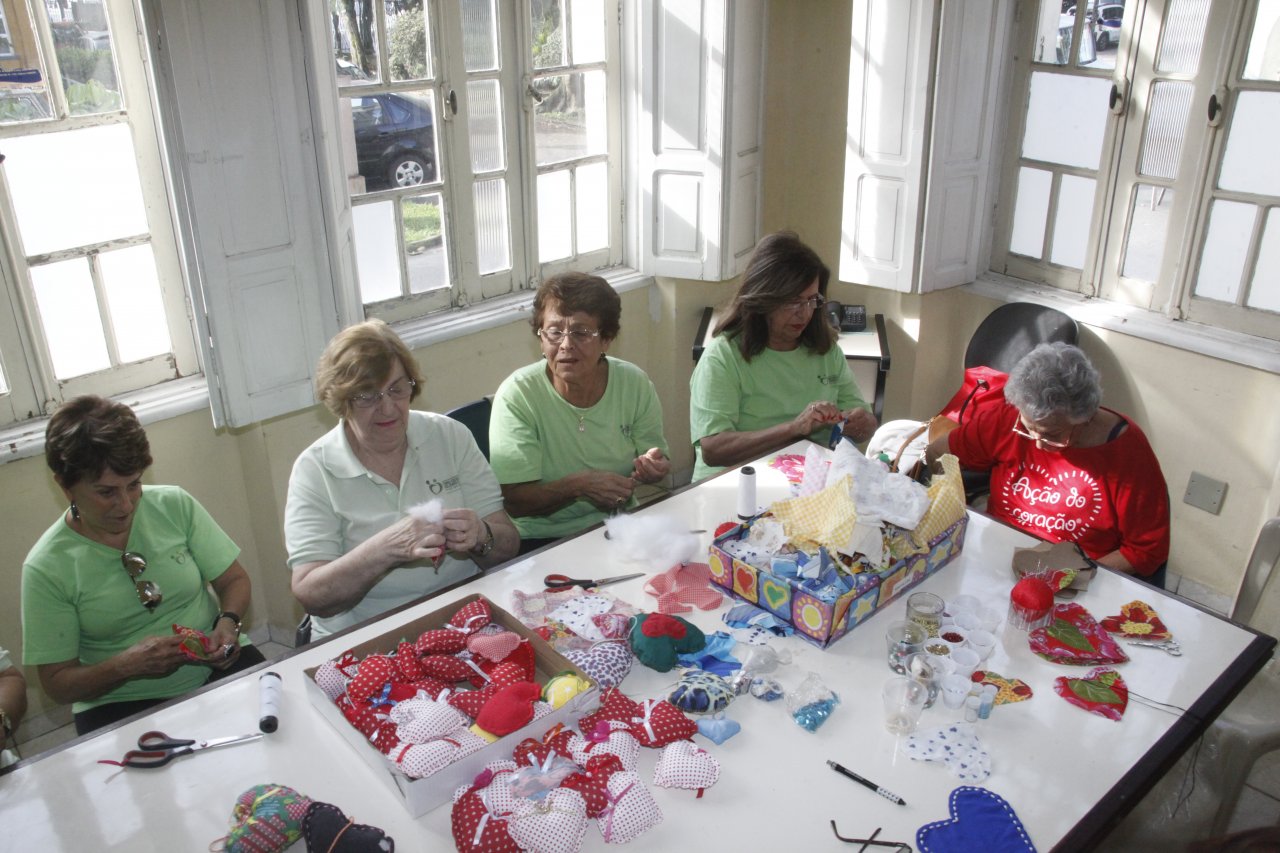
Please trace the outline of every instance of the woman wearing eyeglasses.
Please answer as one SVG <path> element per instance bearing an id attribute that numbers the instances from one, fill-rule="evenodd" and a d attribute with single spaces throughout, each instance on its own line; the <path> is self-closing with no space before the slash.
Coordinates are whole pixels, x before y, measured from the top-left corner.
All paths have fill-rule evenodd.
<path id="1" fill-rule="evenodd" d="M 712 340 L 697 363 L 691 379 L 690 423 L 696 458 L 693 480 L 701 480 L 727 467 L 747 462 L 797 439 L 806 437 L 826 445 L 834 424 L 841 424 L 845 435 L 861 443 L 875 431 L 876 419 L 859 393 L 832 328 L 821 309 L 830 272 L 818 255 L 791 232 L 780 232 L 764 237 L 754 250 L 727 315 L 718 323 Z"/>
<path id="2" fill-rule="evenodd" d="M 312 638 L 323 637 L 472 576 L 515 555 L 519 538 L 503 508 L 499 486 L 467 427 L 446 416 L 409 408 L 425 385 L 414 357 L 398 336 L 382 320 L 369 320 L 340 331 L 321 354 L 316 380 L 318 397 L 340 422 L 298 456 L 291 473 L 285 510 L 284 529 L 294 595 L 312 617 Z M 409 509 L 435 499 L 442 505 L 439 521 Z"/>
<path id="3" fill-rule="evenodd" d="M 70 506 L 33 546 L 23 565 L 22 597 L 24 664 L 35 665 L 43 689 L 54 701 L 72 703 L 77 732 L 83 734 L 264 660 L 239 628 L 250 601 L 251 581 L 238 559 L 240 550 L 190 494 L 176 486 L 142 486 L 142 476 L 152 462 L 146 434 L 130 407 L 94 395 L 70 399 L 51 416 L 46 431 L 46 461 Z M 212 639 L 211 649 L 197 664 L 184 655 L 174 625 L 197 630 Z"/>
<path id="4" fill-rule="evenodd" d="M 1064 343 L 1048 343 L 1037 346 L 1015 366 L 1004 389 L 1005 404 L 980 408 L 977 415 L 930 445 L 927 458 L 931 461 L 948 452 L 955 454 L 964 468 L 990 472 L 991 489 L 986 512 L 1047 542 L 1074 541 L 1095 561 L 1163 587 L 1164 566 L 1169 550 L 1169 507 L 1167 487 L 1158 460 L 1140 428 L 1125 416 L 1100 406 L 1102 396 L 1099 375 L 1081 349 Z"/>
<path id="5" fill-rule="evenodd" d="M 620 330 L 621 301 L 615 290 L 600 277 L 579 273 L 563 273 L 543 281 L 535 296 L 531 325 L 540 342 L 543 359 L 516 371 L 503 382 L 495 395 L 490 425 L 491 462 L 502 488 L 505 503 L 522 535 L 522 553 L 584 529 L 630 504 L 636 485 L 661 482 L 671 470 L 662 426 L 662 409 L 652 382 L 639 367 L 606 354 Z"/>

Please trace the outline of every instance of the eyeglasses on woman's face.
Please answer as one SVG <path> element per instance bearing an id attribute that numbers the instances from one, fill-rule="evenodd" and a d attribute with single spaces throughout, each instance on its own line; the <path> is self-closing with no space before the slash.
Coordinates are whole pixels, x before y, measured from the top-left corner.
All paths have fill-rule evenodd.
<path id="1" fill-rule="evenodd" d="M 795 314 L 801 314 L 821 308 L 825 303 L 825 299 L 820 295 L 816 295 L 805 299 L 797 300 L 785 303 L 783 307 L 791 312 Z"/>
<path id="2" fill-rule="evenodd" d="M 160 604 L 163 599 L 162 592 L 157 584 L 149 580 L 139 580 L 140 576 L 144 573 L 147 567 L 147 561 L 144 556 L 136 552 L 127 552 L 122 553 L 122 564 L 124 568 L 134 582 L 137 595 L 143 606 L 152 611 Z"/>
<path id="3" fill-rule="evenodd" d="M 1045 447 L 1056 449 L 1065 449 L 1070 447 L 1077 430 L 1082 424 L 1070 424 L 1062 429 L 1045 432 L 1039 432 L 1030 427 L 1020 416 L 1012 428 L 1012 433 L 1037 443 Z"/>
<path id="4" fill-rule="evenodd" d="M 407 398 L 411 395 L 416 383 L 409 379 L 400 379 L 381 391 L 370 393 L 360 393 L 352 395 L 348 400 L 353 407 L 365 409 L 373 407 L 380 403 L 384 396 L 396 402 Z"/>
<path id="5" fill-rule="evenodd" d="M 582 328 L 573 328 L 566 330 L 554 326 L 537 329 L 537 335 L 545 342 L 554 346 L 559 346 L 567 337 L 573 346 L 579 347 L 587 344 L 592 340 L 601 336 L 601 331 Z"/>

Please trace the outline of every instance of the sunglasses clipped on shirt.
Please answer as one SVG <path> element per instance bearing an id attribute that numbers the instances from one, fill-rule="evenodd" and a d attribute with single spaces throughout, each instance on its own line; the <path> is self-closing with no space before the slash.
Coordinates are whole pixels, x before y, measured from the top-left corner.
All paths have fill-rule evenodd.
<path id="1" fill-rule="evenodd" d="M 398 381 L 382 391 L 370 393 L 360 393 L 354 394 L 348 399 L 351 405 L 358 408 L 370 408 L 380 403 L 384 396 L 395 401 L 402 400 L 410 396 L 416 384 L 413 380 L 406 379 Z"/>
<path id="2" fill-rule="evenodd" d="M 140 576 L 144 573 L 148 565 L 145 556 L 135 552 L 126 551 L 122 555 L 122 565 L 135 585 L 136 592 L 139 600 L 148 610 L 153 611 L 163 601 L 163 596 L 158 584 L 150 580 L 139 580 Z"/>

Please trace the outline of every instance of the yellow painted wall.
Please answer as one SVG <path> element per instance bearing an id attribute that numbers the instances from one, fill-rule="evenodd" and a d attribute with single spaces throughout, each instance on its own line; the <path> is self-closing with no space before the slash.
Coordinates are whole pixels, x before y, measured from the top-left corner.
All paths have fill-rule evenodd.
<path id="1" fill-rule="evenodd" d="M 1234 591 L 1255 532 L 1280 501 L 1280 377 L 1105 331 L 1085 328 L 1082 342 L 1103 372 L 1107 403 L 1134 416 L 1152 439 L 1170 485 L 1175 513 L 1171 570 L 1227 595 Z M 799 232 L 835 269 L 839 244 L 847 64 L 850 20 L 848 0 L 774 0 L 770 7 L 764 209 L 765 229 L 791 228 Z M 289 592 L 280 524 L 289 472 L 295 455 L 334 423 L 322 408 L 313 409 L 239 430 L 214 433 L 208 413 L 195 413 L 148 427 L 156 461 L 147 481 L 179 483 L 197 495 L 241 546 L 256 589 L 249 625 L 290 631 L 300 614 Z M 955 290 L 918 297 L 833 282 L 831 296 L 886 314 L 892 362 L 887 391 L 886 418 L 925 417 L 936 411 L 959 385 L 964 347 L 972 331 L 995 303 Z M 724 304 L 735 284 L 659 279 L 654 286 L 624 293 L 622 333 L 611 352 L 648 370 L 663 402 L 667 435 L 676 469 L 687 471 L 693 463 L 688 441 L 688 381 L 692 366 L 690 349 L 703 306 Z M 537 358 L 536 344 L 524 320 L 425 348 L 416 353 L 429 380 L 418 405 L 439 412 L 491 392 L 510 371 Z M 31 543 L 64 507 L 40 458 L 0 465 L 0 513 L 7 531 L 0 548 L 0 644 L 20 655 L 18 590 L 21 562 Z M 1179 502 L 1193 468 L 1230 483 L 1222 515 L 1213 516 Z M 32 689 L 33 714 L 49 704 L 38 689 Z"/>

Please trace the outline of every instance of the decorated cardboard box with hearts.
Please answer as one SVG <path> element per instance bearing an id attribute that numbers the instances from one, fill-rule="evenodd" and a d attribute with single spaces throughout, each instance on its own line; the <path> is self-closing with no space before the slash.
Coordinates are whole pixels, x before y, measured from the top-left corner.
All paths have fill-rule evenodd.
<path id="1" fill-rule="evenodd" d="M 880 608 L 895 600 L 955 558 L 961 551 L 968 516 L 963 516 L 930 542 L 927 550 L 899 559 L 893 559 L 885 566 L 875 567 L 859 556 L 852 569 L 853 586 L 847 593 L 827 600 L 806 587 L 804 578 L 774 574 L 769 567 L 757 567 L 735 557 L 724 547 L 726 543 L 746 537 L 755 518 L 741 524 L 722 525 L 710 548 L 709 561 L 711 580 L 737 597 L 765 609 L 794 626 L 799 636 L 823 648 L 843 636 Z M 831 557 L 821 550 L 814 558 L 823 566 L 831 564 Z M 894 535 L 906 537 L 910 532 L 902 531 Z"/>
<path id="2" fill-rule="evenodd" d="M 352 647 L 354 658 L 361 661 L 371 655 L 395 653 L 404 638 L 412 639 L 427 631 L 444 628 L 459 613 L 488 609 L 489 619 L 485 633 L 497 636 L 510 632 L 532 649 L 537 682 L 543 684 L 560 673 L 571 672 L 592 683 L 591 689 L 577 695 L 549 714 L 543 715 L 489 745 L 471 751 L 457 750 L 458 758 L 422 779 L 411 779 L 393 760 L 376 749 L 345 717 L 326 692 L 341 682 L 333 666 L 325 665 L 307 669 L 307 691 L 317 711 L 339 731 L 361 758 L 377 769 L 393 793 L 413 816 L 419 816 L 451 801 L 455 789 L 470 782 L 492 760 L 511 757 L 514 747 L 527 737 L 538 738 L 558 723 L 573 727 L 581 717 L 599 706 L 599 688 L 583 671 L 504 610 L 482 596 L 473 594 L 426 614 L 388 633 Z M 481 642 L 482 652 L 497 654 L 499 645 L 510 645 L 509 639 L 502 636 L 497 643 Z M 375 681 L 390 667 L 379 662 L 364 680 Z M 495 665 L 485 659 L 485 665 L 497 675 L 506 662 Z M 351 756 L 334 754 L 335 770 Z M 375 685 L 361 683 L 356 692 L 375 689 Z M 394 730 L 396 724 L 388 718 L 383 721 Z"/>

